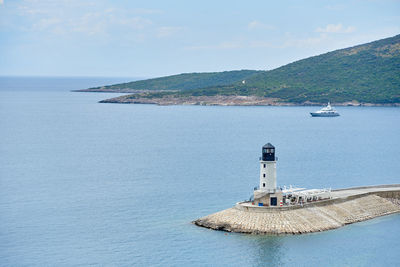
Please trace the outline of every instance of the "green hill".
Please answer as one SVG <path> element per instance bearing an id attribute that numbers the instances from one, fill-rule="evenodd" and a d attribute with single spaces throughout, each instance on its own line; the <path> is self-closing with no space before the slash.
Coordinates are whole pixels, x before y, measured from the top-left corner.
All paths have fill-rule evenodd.
<path id="1" fill-rule="evenodd" d="M 400 35 L 369 43 L 335 51 L 301 60 L 270 71 L 261 72 L 246 79 L 246 84 L 237 83 L 229 86 L 215 86 L 186 92 L 176 93 L 182 95 L 253 95 L 265 97 L 278 98 L 284 102 L 299 103 L 310 102 L 321 103 L 330 101 L 340 103 L 340 102 L 355 101 L 366 103 L 385 104 L 400 103 Z"/>
<path id="2" fill-rule="evenodd" d="M 355 100 L 360 102 L 379 103 L 400 103 L 400 35 L 397 36 L 353 47 L 332 52 L 298 61 L 268 72 L 259 74 L 247 80 L 248 87 L 257 87 L 257 93 L 272 97 L 277 97 L 292 102 L 302 102 L 306 101 L 321 102 L 333 101 L 340 102 Z"/>
<path id="3" fill-rule="evenodd" d="M 396 36 L 364 44 L 319 55 L 294 62 L 270 71 L 259 71 L 247 70 L 205 73 L 189 73 L 89 89 L 81 91 L 130 92 L 145 90 L 155 90 L 159 92 L 147 92 L 123 97 L 123 101 L 130 101 L 139 103 L 143 100 L 158 99 L 155 103 L 163 103 L 166 98 L 168 102 L 175 103 L 173 98 L 180 99 L 176 103 L 186 102 L 184 98 L 205 97 L 209 101 L 212 96 L 255 96 L 259 102 L 261 98 L 268 98 L 280 103 L 305 104 L 333 102 L 338 103 L 355 102 L 377 104 L 400 104 L 400 34 Z M 231 97 L 219 99 L 233 99 Z"/>
<path id="4" fill-rule="evenodd" d="M 251 76 L 261 72 L 262 71 L 248 70 L 239 70 L 237 71 L 211 72 L 209 73 L 188 73 L 163 77 L 125 83 L 79 90 L 77 91 L 91 91 L 114 92 L 125 92 L 145 90 L 167 90 L 171 91 L 182 90 L 188 90 L 206 87 L 228 85 L 246 79 Z"/>

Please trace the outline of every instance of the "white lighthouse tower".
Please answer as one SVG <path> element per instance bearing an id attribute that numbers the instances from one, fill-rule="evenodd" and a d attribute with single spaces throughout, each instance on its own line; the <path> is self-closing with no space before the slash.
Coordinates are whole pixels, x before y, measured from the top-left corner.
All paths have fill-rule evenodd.
<path id="1" fill-rule="evenodd" d="M 275 148 L 272 144 L 268 143 L 262 147 L 262 156 L 260 159 L 260 180 L 259 189 L 254 191 L 254 203 L 261 206 L 277 206 L 282 199 L 282 194 L 281 190 L 277 189 L 276 172 L 276 165 Z"/>
<path id="2" fill-rule="evenodd" d="M 260 159 L 260 185 L 259 187 L 260 191 L 271 193 L 275 193 L 276 189 L 276 167 L 275 148 L 272 144 L 268 143 L 262 147 L 262 156 Z"/>

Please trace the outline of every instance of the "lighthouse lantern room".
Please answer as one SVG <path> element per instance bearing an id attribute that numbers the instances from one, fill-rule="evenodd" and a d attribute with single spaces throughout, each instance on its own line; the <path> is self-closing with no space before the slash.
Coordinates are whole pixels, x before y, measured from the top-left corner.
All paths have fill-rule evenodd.
<path id="1" fill-rule="evenodd" d="M 275 152 L 275 148 L 272 144 L 268 143 L 262 147 L 262 156 L 260 162 L 260 184 L 259 189 L 262 191 L 270 193 L 275 193 L 276 187 L 276 165 Z"/>

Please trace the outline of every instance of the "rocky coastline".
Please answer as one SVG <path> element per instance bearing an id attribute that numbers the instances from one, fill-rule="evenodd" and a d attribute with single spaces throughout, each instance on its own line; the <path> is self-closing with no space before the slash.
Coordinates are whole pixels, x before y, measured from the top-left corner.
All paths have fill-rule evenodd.
<path id="1" fill-rule="evenodd" d="M 302 103 L 296 103 L 284 102 L 277 98 L 270 98 L 254 96 L 226 95 L 204 96 L 175 96 L 153 97 L 146 97 L 146 94 L 139 93 L 132 95 L 125 95 L 100 101 L 99 103 L 135 104 L 150 104 L 166 106 L 167 105 L 193 105 L 216 106 L 319 106 L 326 105 L 326 103 L 319 103 L 307 101 Z M 332 105 L 337 106 L 400 106 L 400 103 L 388 104 L 360 103 L 356 101 L 348 101 L 350 102 L 332 103 Z"/>

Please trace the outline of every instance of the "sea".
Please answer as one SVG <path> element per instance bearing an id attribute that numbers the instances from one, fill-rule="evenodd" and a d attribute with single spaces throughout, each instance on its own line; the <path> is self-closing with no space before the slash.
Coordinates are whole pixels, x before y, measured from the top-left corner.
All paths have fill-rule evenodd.
<path id="1" fill-rule="evenodd" d="M 335 107 L 342 116 L 333 118 L 312 118 L 309 113 L 320 107 L 232 106 L 166 106 L 123 104 L 101 104 L 97 101 L 121 95 L 109 93 L 79 93 L 72 90 L 129 81 L 134 78 L 62 77 L 0 77 L 0 266 L 400 266 L 400 214 L 390 215 L 324 232 L 303 235 L 265 236 L 230 233 L 198 227 L 191 223 L 194 219 L 234 206 L 236 202 L 248 199 L 259 180 L 259 160 L 262 146 L 270 141 L 277 149 L 277 178 L 279 186 L 289 185 L 308 188 L 343 188 L 356 186 L 400 183 L 400 107 Z"/>

